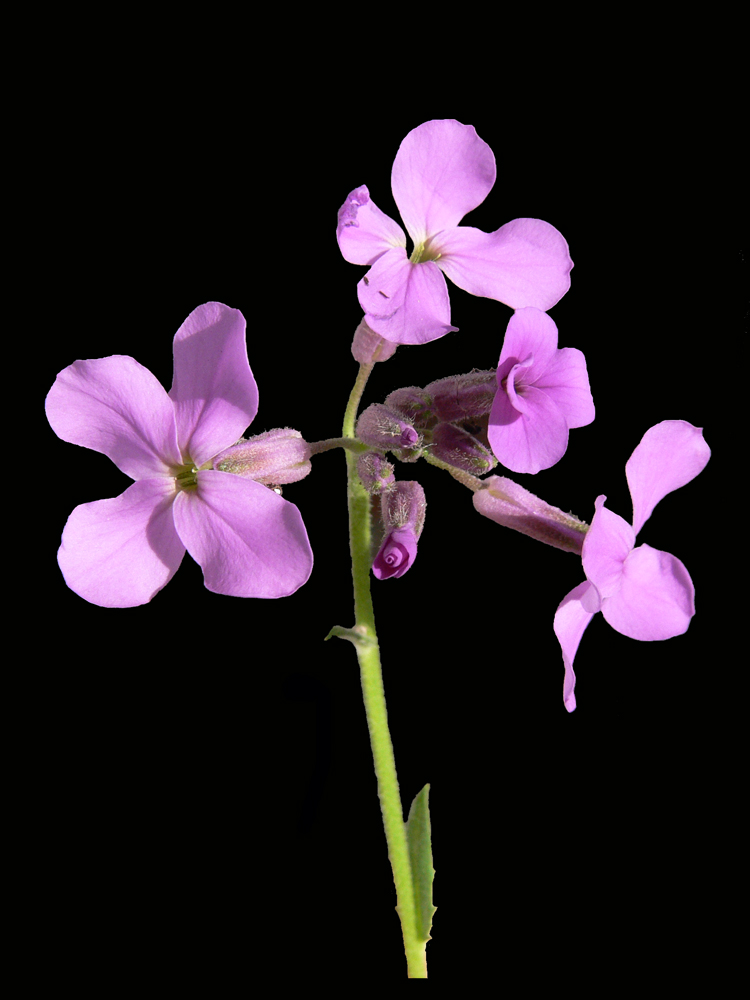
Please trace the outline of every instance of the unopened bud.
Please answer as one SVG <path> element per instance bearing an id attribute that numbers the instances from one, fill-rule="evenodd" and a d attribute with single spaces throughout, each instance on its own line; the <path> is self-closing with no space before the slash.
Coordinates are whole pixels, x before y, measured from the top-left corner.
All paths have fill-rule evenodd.
<path id="1" fill-rule="evenodd" d="M 242 439 L 236 444 L 217 455 L 213 462 L 214 469 L 248 478 L 263 484 L 285 484 L 299 481 L 311 472 L 310 449 L 298 431 L 288 428 L 278 428 L 247 439 Z"/>
<path id="2" fill-rule="evenodd" d="M 372 330 L 363 318 L 355 331 L 351 349 L 355 360 L 364 364 L 385 361 L 394 354 L 398 345 L 386 340 Z"/>
<path id="3" fill-rule="evenodd" d="M 447 464 L 477 476 L 484 475 L 497 465 L 497 461 L 491 451 L 487 448 L 475 437 L 459 426 L 447 423 L 441 423 L 434 429 L 430 453 Z"/>
<path id="4" fill-rule="evenodd" d="M 413 386 L 398 389 L 390 393 L 385 400 L 385 405 L 401 414 L 421 430 L 428 429 L 434 425 L 437 419 L 432 409 L 433 403 L 432 396 L 423 389 Z"/>
<path id="5" fill-rule="evenodd" d="M 373 452 L 368 452 L 359 456 L 357 460 L 357 469 L 360 480 L 367 491 L 372 495 L 379 495 L 392 489 L 395 484 L 394 466 L 381 455 Z"/>
<path id="6" fill-rule="evenodd" d="M 435 411 L 440 420 L 451 422 L 486 416 L 490 412 L 497 390 L 495 370 L 470 372 L 466 374 L 447 377 L 431 383 L 422 390 L 433 397 Z"/>
<path id="7" fill-rule="evenodd" d="M 416 449 L 421 445 L 420 435 L 410 423 L 396 412 L 381 404 L 371 404 L 359 417 L 356 428 L 357 437 L 368 446 L 384 450 Z"/>
<path id="8" fill-rule="evenodd" d="M 423 528 L 426 504 L 424 491 L 418 482 L 399 482 L 392 491 L 381 497 L 381 512 L 385 528 L 387 532 L 373 563 L 373 573 L 379 579 L 399 578 L 413 565 L 417 552 L 417 541 Z"/>
<path id="9" fill-rule="evenodd" d="M 492 476 L 483 481 L 483 487 L 473 494 L 473 503 L 478 512 L 498 523 L 516 530 L 555 547 L 580 555 L 588 525 L 576 518 L 546 503 L 509 479 L 502 477 Z"/>
<path id="10" fill-rule="evenodd" d="M 381 512 L 383 523 L 386 529 L 399 528 L 410 525 L 414 530 L 417 539 L 421 533 L 424 525 L 426 501 L 424 490 L 418 482 L 412 481 L 396 482 L 395 489 L 383 495 L 381 499 Z"/>

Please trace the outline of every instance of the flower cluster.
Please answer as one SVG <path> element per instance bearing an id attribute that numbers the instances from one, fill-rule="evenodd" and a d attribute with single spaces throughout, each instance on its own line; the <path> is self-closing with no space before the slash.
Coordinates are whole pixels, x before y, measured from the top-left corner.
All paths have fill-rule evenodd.
<path id="1" fill-rule="evenodd" d="M 475 510 L 493 521 L 580 556 L 586 579 L 561 602 L 553 623 L 565 660 L 564 703 L 569 712 L 575 708 L 573 662 L 583 631 L 599 610 L 615 630 L 638 640 L 664 639 L 685 632 L 694 613 L 692 580 L 675 556 L 634 541 L 658 501 L 699 474 L 711 455 L 699 429 L 684 421 L 666 420 L 647 431 L 625 467 L 634 508 L 632 526 L 606 508 L 604 495 L 596 498 L 591 526 L 548 504 L 504 476 L 488 475 L 498 463 L 515 473 L 536 474 L 556 464 L 567 451 L 570 430 L 591 424 L 596 414 L 583 352 L 558 345 L 558 327 L 546 313 L 569 289 L 572 264 L 565 239 L 550 223 L 518 218 L 489 233 L 459 223 L 488 196 L 496 180 L 495 156 L 473 127 L 450 119 L 425 122 L 405 136 L 392 163 L 391 189 L 406 230 L 378 209 L 364 185 L 351 191 L 338 213 L 337 241 L 345 260 L 368 268 L 356 287 L 364 315 L 354 335 L 351 352 L 364 368 L 391 358 L 399 345 L 424 344 L 454 331 L 446 277 L 470 294 L 496 300 L 513 308 L 496 367 L 400 388 L 359 414 L 355 436 L 310 444 L 293 427 L 244 436 L 258 409 L 258 389 L 248 362 L 245 319 L 239 311 L 214 301 L 194 309 L 174 336 L 174 379 L 169 393 L 133 357 L 117 356 L 76 362 L 60 372 L 45 401 L 48 420 L 59 438 L 104 453 L 134 481 L 120 496 L 76 506 L 65 524 L 57 559 L 68 586 L 87 601 L 106 607 L 130 607 L 146 603 L 173 577 L 186 551 L 200 564 L 208 590 L 231 596 L 275 598 L 291 594 L 309 579 L 314 559 L 299 509 L 281 496 L 282 487 L 310 474 L 312 454 L 340 445 L 359 450 L 358 475 L 378 511 L 382 540 L 371 567 L 377 579 L 401 578 L 414 563 L 427 509 L 423 488 L 416 482 L 398 482 L 387 453 L 408 464 L 426 457 L 472 489 Z"/>

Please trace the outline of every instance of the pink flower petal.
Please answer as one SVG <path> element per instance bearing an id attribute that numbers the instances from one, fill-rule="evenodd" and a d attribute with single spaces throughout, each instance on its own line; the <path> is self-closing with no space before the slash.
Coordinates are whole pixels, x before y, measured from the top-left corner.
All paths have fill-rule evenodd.
<path id="1" fill-rule="evenodd" d="M 694 600 L 694 589 L 691 578 L 682 562 L 672 555 L 644 544 L 634 549 L 625 560 L 619 588 L 616 593 L 602 601 L 602 614 L 611 626 L 622 634 L 641 641 L 665 640 L 685 632 L 695 611 Z"/>
<path id="2" fill-rule="evenodd" d="M 512 405 L 515 397 L 509 398 L 509 393 L 499 388 L 491 409 L 487 434 L 493 452 L 500 463 L 514 472 L 534 474 L 557 463 L 566 452 L 568 441 L 568 428 L 564 417 L 552 398 L 546 393 L 532 386 L 523 388 L 523 398 L 519 402 L 525 412 L 520 412 Z"/>
<path id="3" fill-rule="evenodd" d="M 129 356 L 112 356 L 106 358 L 77 361 L 59 373 L 46 399 L 46 413 L 53 430 L 61 439 L 105 454 L 126 474 L 136 480 L 170 473 L 170 466 L 181 463 L 173 406 L 165 390 L 152 373 Z"/>
<path id="4" fill-rule="evenodd" d="M 533 362 L 524 378 L 525 383 L 534 383 L 539 374 L 547 370 L 556 355 L 558 340 L 558 331 L 555 323 L 546 313 L 536 308 L 524 308 L 515 311 L 508 323 L 498 364 L 498 380 L 504 378 L 513 364 L 524 362 L 529 356 L 533 356 Z"/>
<path id="5" fill-rule="evenodd" d="M 455 120 L 435 120 L 427 122 L 412 130 L 403 140 L 394 160 L 391 179 L 394 199 L 410 236 L 416 245 L 423 243 L 430 236 L 457 225 L 461 218 L 482 203 L 494 185 L 496 174 L 495 158 L 488 144 L 479 138 L 473 126 L 464 125 Z"/>
<path id="6" fill-rule="evenodd" d="M 620 516 L 603 506 L 607 496 L 601 495 L 595 500 L 595 513 L 583 544 L 582 558 L 585 575 L 597 588 L 603 599 L 617 593 L 621 585 L 625 562 L 632 550 L 635 542 L 635 534 L 631 526 Z"/>
<path id="7" fill-rule="evenodd" d="M 180 537 L 191 555 L 202 567 L 206 588 L 217 593 L 241 597 L 276 598 L 290 595 L 306 582 L 311 574 L 313 559 L 305 527 L 297 507 L 259 483 L 223 472 L 207 470 L 197 474 L 198 488 L 178 493 L 173 510 L 175 524 Z"/>
<path id="8" fill-rule="evenodd" d="M 554 630 L 561 646 L 565 670 L 564 683 L 564 705 L 570 713 L 576 708 L 574 689 L 576 680 L 573 665 L 574 659 L 583 634 L 593 616 L 600 608 L 600 600 L 596 588 L 588 581 L 584 581 L 570 592 L 559 605 L 554 620 Z"/>
<path id="9" fill-rule="evenodd" d="M 175 497 L 175 480 L 164 478 L 138 480 L 117 498 L 101 500 L 77 506 L 69 517 L 63 532 L 58 561 L 68 587 L 91 603 L 105 607 L 132 607 L 148 603 L 170 580 L 180 565 L 185 549 L 176 532 L 172 517 L 172 504 Z"/>
<path id="10" fill-rule="evenodd" d="M 185 458 L 200 466 L 237 441 L 258 413 L 258 390 L 248 362 L 245 334 L 245 319 L 240 311 L 217 302 L 209 302 L 195 309 L 183 323 L 174 338 L 174 379 L 169 395 L 174 403 L 180 446 Z"/>
<path id="11" fill-rule="evenodd" d="M 399 248 L 390 250 L 378 259 L 358 285 L 359 302 L 366 314 L 366 321 L 372 330 L 388 341 L 404 344 L 416 344 L 431 341 L 457 329 L 450 325 L 450 305 L 447 287 L 442 273 L 434 262 L 412 264 L 406 257 L 405 250 Z"/>
<path id="12" fill-rule="evenodd" d="M 469 227 L 460 227 L 437 237 L 431 244 L 443 252 L 439 263 L 446 276 L 459 287 L 473 294 L 492 298 L 517 309 L 529 306 L 547 310 L 563 297 L 570 287 L 570 275 L 573 265 L 565 239 L 553 226 L 539 219 L 517 219 L 488 234 Z"/>
<path id="13" fill-rule="evenodd" d="M 552 395 L 556 404 L 564 414 L 568 428 L 578 428 L 591 423 L 595 417 L 595 410 L 589 382 L 585 358 L 580 350 L 573 348 L 562 348 L 557 351 L 542 375 L 533 381 L 536 387 Z"/>
<path id="14" fill-rule="evenodd" d="M 711 455 L 710 449 L 703 438 L 702 430 L 683 420 L 666 420 L 648 429 L 626 464 L 626 475 L 633 504 L 633 524 L 636 535 L 650 516 L 655 506 L 664 496 L 689 482 L 703 470 Z"/>
<path id="15" fill-rule="evenodd" d="M 351 193 L 338 213 L 337 238 L 343 257 L 350 263 L 372 265 L 379 256 L 393 247 L 406 247 L 406 238 L 404 232 L 397 223 L 375 206 L 370 199 L 367 187 L 362 186 Z"/>

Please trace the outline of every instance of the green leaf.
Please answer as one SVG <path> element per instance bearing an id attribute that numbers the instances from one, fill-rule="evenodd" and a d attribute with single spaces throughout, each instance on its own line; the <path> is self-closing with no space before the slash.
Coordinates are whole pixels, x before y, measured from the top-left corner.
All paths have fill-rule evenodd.
<path id="1" fill-rule="evenodd" d="M 427 783 L 414 799 L 411 805 L 406 826 L 407 837 L 414 890 L 417 928 L 417 934 L 420 941 L 429 941 L 433 915 L 437 909 L 432 902 L 432 884 L 435 871 L 432 865 L 431 831 L 428 802 L 429 785 Z"/>
<path id="2" fill-rule="evenodd" d="M 360 625 L 350 629 L 339 626 L 334 626 L 329 632 L 324 641 L 328 640 L 332 637 L 338 637 L 347 639 L 357 645 L 363 647 L 370 647 L 375 645 L 375 641 L 369 633 L 366 625 Z"/>

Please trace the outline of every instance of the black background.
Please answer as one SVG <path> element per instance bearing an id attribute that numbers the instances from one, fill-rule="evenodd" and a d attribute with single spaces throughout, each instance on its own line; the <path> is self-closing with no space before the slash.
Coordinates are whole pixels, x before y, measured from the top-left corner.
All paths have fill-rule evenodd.
<path id="1" fill-rule="evenodd" d="M 497 526 L 474 512 L 468 490 L 424 463 L 401 467 L 399 477 L 422 482 L 429 506 L 416 564 L 403 579 L 373 584 L 389 716 L 404 806 L 429 781 L 437 911 L 428 952 L 429 977 L 455 984 L 486 957 L 533 982 L 539 957 L 560 972 L 593 953 L 624 977 L 659 953 L 658 979 L 704 920 L 714 875 L 701 850 L 706 820 L 722 793 L 716 775 L 735 738 L 719 719 L 737 667 L 715 649 L 722 616 L 722 584 L 713 565 L 720 424 L 706 354 L 720 348 L 727 320 L 716 311 L 738 301 L 736 276 L 711 238 L 713 222 L 685 193 L 701 189 L 690 156 L 698 140 L 685 117 L 644 121 L 643 106 L 617 100 L 604 121 L 582 101 L 559 126 L 523 110 L 435 96 L 336 104 L 336 93 L 310 93 L 266 111 L 258 93 L 244 114 L 215 81 L 213 87 L 159 92 L 147 101 L 113 96 L 104 113 L 82 99 L 66 119 L 57 168 L 44 193 L 49 209 L 41 265 L 48 276 L 39 403 L 60 370 L 77 359 L 130 353 L 170 387 L 172 336 L 186 316 L 204 301 L 219 300 L 243 311 L 261 406 L 251 432 L 292 425 L 310 441 L 337 435 L 357 368 L 348 348 L 360 315 L 355 286 L 365 269 L 344 262 L 335 241 L 336 212 L 352 189 L 365 183 L 379 208 L 398 219 L 390 191 L 390 165 L 405 133 L 427 119 L 457 115 L 492 146 L 499 169 L 494 190 L 465 223 L 489 231 L 519 216 L 543 218 L 565 235 L 575 264 L 570 292 L 551 310 L 563 345 L 585 352 L 597 414 L 593 425 L 573 431 L 562 463 L 536 476 L 514 477 L 532 492 L 588 521 L 599 492 L 613 511 L 631 519 L 624 464 L 648 427 L 670 417 L 701 425 L 715 456 L 698 479 L 662 500 L 638 539 L 680 557 L 695 582 L 697 613 L 686 634 L 663 643 L 637 643 L 595 617 L 576 658 L 578 710 L 569 716 L 562 704 L 563 662 L 551 625 L 557 604 L 583 577 L 579 559 Z M 345 640 L 322 641 L 332 625 L 353 623 L 343 454 L 317 456 L 310 477 L 284 490 L 304 517 L 316 560 L 311 580 L 292 597 L 276 602 L 223 598 L 204 589 L 200 569 L 187 555 L 175 577 L 148 606 L 118 611 L 91 606 L 66 588 L 54 558 L 65 519 L 76 504 L 120 494 L 130 482 L 106 457 L 59 441 L 41 416 L 38 437 L 51 478 L 39 554 L 40 599 L 64 624 L 39 640 L 51 653 L 32 673 L 28 705 L 28 757 L 34 764 L 43 906 L 64 967 L 80 976 L 92 950 L 113 977 L 125 978 L 153 959 L 163 978 L 203 966 L 216 983 L 234 975 L 252 981 L 259 966 L 286 981 L 396 981 L 406 974 L 354 652 Z M 401 349 L 372 375 L 363 403 L 381 401 L 393 388 L 496 364 L 511 309 L 450 287 L 454 333 L 429 345 Z"/>

